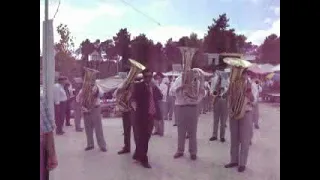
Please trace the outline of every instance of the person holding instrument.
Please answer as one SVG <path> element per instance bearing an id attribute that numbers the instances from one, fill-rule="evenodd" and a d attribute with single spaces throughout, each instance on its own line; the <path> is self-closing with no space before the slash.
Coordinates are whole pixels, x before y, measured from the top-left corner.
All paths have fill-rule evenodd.
<path id="1" fill-rule="evenodd" d="M 96 86 L 95 81 L 92 81 L 89 87 L 85 87 L 89 89 L 90 93 L 92 93 L 93 102 L 93 106 L 90 110 L 88 107 L 84 107 L 82 103 L 82 109 L 84 121 L 85 130 L 87 139 L 87 146 L 84 151 L 88 151 L 94 149 L 94 142 L 93 135 L 94 131 L 95 131 L 97 142 L 102 152 L 106 152 L 107 151 L 106 146 L 106 144 L 103 133 L 102 122 L 101 114 L 100 99 L 103 95 L 103 92 Z M 80 91 L 76 98 L 76 101 L 80 103 L 83 102 L 84 98 L 86 98 L 84 93 L 84 86 Z"/>
<path id="2" fill-rule="evenodd" d="M 213 97 L 213 124 L 213 134 L 211 138 L 208 140 L 213 141 L 217 140 L 218 128 L 220 124 L 220 140 L 221 142 L 225 142 L 225 135 L 226 123 L 228 116 L 226 93 L 228 88 L 228 81 L 225 79 L 220 75 L 218 75 L 218 81 L 215 85 L 214 90 L 212 95 Z"/>
<path id="3" fill-rule="evenodd" d="M 257 100 L 253 94 L 252 89 L 253 85 L 249 78 L 247 73 L 248 69 L 251 65 L 251 63 L 242 59 L 230 58 L 224 60 L 226 63 L 232 66 L 232 69 L 230 77 L 230 83 L 228 91 L 228 106 L 230 121 L 230 137 L 231 141 L 230 152 L 230 162 L 224 166 L 228 168 L 238 167 L 238 172 L 242 172 L 245 171 L 249 152 L 250 144 L 252 138 L 253 132 L 253 124 L 252 120 L 253 116 L 252 112 L 253 106 L 257 101 Z"/>

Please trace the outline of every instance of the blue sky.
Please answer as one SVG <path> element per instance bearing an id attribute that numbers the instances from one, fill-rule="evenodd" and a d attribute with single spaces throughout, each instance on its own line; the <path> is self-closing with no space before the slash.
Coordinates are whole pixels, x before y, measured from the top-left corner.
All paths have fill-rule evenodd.
<path id="1" fill-rule="evenodd" d="M 248 40 L 258 44 L 262 43 L 265 37 L 272 33 L 280 35 L 280 0 L 124 0 L 160 23 L 160 26 L 151 20 L 125 4 L 120 0 L 61 0 L 60 8 L 54 20 L 55 27 L 61 23 L 67 24 L 72 34 L 75 38 L 76 47 L 83 40 L 88 38 L 92 41 L 96 39 L 104 40 L 110 38 L 118 32 L 120 28 L 126 27 L 133 36 L 137 36 L 141 33 L 145 33 L 150 38 L 156 41 L 164 42 L 171 37 L 176 40 L 182 36 L 188 35 L 192 32 L 197 33 L 199 37 L 203 37 L 207 31 L 207 27 L 212 23 L 212 18 L 216 18 L 219 14 L 226 13 L 230 20 L 230 26 L 236 29 L 237 32 L 245 34 L 248 38 Z M 42 44 L 42 23 L 44 12 L 43 0 L 40 0 L 40 47 Z M 52 18 L 57 8 L 59 0 L 50 0 L 49 17 Z M 58 37 L 55 33 L 55 41 L 58 41 Z"/>

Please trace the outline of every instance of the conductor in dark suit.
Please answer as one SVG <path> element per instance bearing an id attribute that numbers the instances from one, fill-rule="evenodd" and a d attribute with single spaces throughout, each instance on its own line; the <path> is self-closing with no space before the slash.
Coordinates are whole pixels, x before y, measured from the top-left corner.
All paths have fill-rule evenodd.
<path id="1" fill-rule="evenodd" d="M 152 132 L 154 124 L 154 119 L 158 119 L 162 117 L 158 101 L 162 100 L 162 94 L 158 88 L 155 84 L 151 82 L 153 73 L 150 70 L 146 69 L 142 71 L 143 77 L 143 81 L 138 83 L 134 84 L 132 96 L 131 100 L 131 104 L 135 112 L 133 122 L 133 127 L 136 139 L 136 149 L 132 159 L 134 159 L 141 162 L 142 166 L 146 168 L 151 168 L 148 159 L 147 155 L 148 149 L 148 145 Z"/>

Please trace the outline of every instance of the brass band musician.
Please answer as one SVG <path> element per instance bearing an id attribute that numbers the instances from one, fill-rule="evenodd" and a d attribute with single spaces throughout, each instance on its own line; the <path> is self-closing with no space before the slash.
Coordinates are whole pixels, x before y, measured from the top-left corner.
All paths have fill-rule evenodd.
<path id="1" fill-rule="evenodd" d="M 213 141 L 217 140 L 218 128 L 220 124 L 219 132 L 220 130 L 220 140 L 221 142 L 225 142 L 225 136 L 226 122 L 228 117 L 226 93 L 229 85 L 227 77 L 222 76 L 227 74 L 217 73 L 216 74 L 217 78 L 213 79 L 217 81 L 213 83 L 213 89 L 214 89 L 212 93 L 213 99 L 213 132 L 212 137 L 208 140 Z"/>
<path id="2" fill-rule="evenodd" d="M 94 140 L 93 136 L 94 130 L 96 136 L 97 142 L 102 152 L 106 152 L 107 151 L 106 146 L 106 144 L 103 133 L 102 122 L 100 102 L 100 99 L 103 95 L 102 89 L 101 91 L 96 84 L 94 75 L 97 71 L 87 68 L 85 74 L 83 86 L 76 98 L 77 103 L 81 103 L 84 121 L 85 131 L 87 139 L 87 146 L 84 151 L 88 151 L 94 149 Z"/>
<path id="3" fill-rule="evenodd" d="M 230 137 L 231 141 L 230 154 L 231 158 L 229 163 L 225 165 L 225 169 L 226 168 L 238 167 L 238 172 L 243 172 L 246 168 L 247 160 L 251 141 L 253 133 L 253 125 L 252 120 L 253 116 L 252 111 L 253 105 L 258 101 L 255 97 L 252 92 L 252 84 L 247 74 L 247 68 L 252 64 L 247 61 L 240 59 L 227 58 L 229 59 L 223 59 L 226 63 L 232 66 L 232 69 L 230 77 L 230 83 L 228 91 L 228 106 L 230 121 L 229 119 L 230 127 Z"/>

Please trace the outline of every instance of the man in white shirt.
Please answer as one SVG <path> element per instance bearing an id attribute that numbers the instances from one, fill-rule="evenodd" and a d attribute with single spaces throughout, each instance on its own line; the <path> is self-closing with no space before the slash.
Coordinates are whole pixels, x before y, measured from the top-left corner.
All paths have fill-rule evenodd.
<path id="1" fill-rule="evenodd" d="M 167 106 L 164 119 L 172 120 L 172 118 L 174 111 L 174 106 L 175 98 L 172 93 L 171 89 L 173 82 L 173 78 L 172 76 L 168 76 L 168 82 L 166 83 L 167 87 L 167 91 L 162 95 L 166 96 L 165 99 L 166 97 Z"/>
<path id="2" fill-rule="evenodd" d="M 84 151 L 88 151 L 94 149 L 94 140 L 93 136 L 94 130 L 96 136 L 97 142 L 99 147 L 102 152 L 106 152 L 107 151 L 106 146 L 106 144 L 103 133 L 102 122 L 101 112 L 100 99 L 103 95 L 103 93 L 95 84 L 93 81 L 91 86 L 95 98 L 94 107 L 91 109 L 86 109 L 86 108 L 82 106 L 83 112 L 84 123 L 85 131 L 87 139 L 87 146 Z M 82 88 L 76 98 L 76 102 L 81 103 L 83 98 Z"/>
<path id="3" fill-rule="evenodd" d="M 59 77 L 58 80 L 58 84 L 57 82 L 54 86 L 54 94 L 53 99 L 54 97 L 55 111 L 55 115 L 56 129 L 56 133 L 57 135 L 61 135 L 65 133 L 63 130 L 63 127 L 66 116 L 67 102 L 67 95 L 65 90 L 64 87 L 67 80 L 67 78 L 65 77 Z"/>
<path id="4" fill-rule="evenodd" d="M 253 119 L 254 127 L 257 129 L 261 128 L 259 126 L 259 102 L 258 104 L 259 96 L 260 92 L 261 94 L 262 88 L 260 85 L 258 80 L 254 80 L 252 83 L 252 92 L 255 97 L 256 100 L 257 98 L 257 104 L 256 102 L 253 106 Z M 255 75 L 253 73 L 251 76 L 251 79 L 255 79 Z"/>
<path id="5" fill-rule="evenodd" d="M 218 75 L 217 73 L 218 78 L 215 78 L 213 84 L 214 82 L 215 86 L 212 91 L 216 91 L 214 93 L 215 99 L 213 107 L 213 132 L 212 137 L 208 140 L 213 141 L 217 140 L 218 134 L 218 129 L 220 132 L 220 140 L 222 143 L 225 142 L 225 134 L 226 124 L 228 117 L 228 111 L 226 94 L 228 89 L 229 85 L 228 77 L 223 77 L 223 75 Z"/>
<path id="6" fill-rule="evenodd" d="M 181 76 L 173 84 L 172 90 L 175 94 L 176 98 L 175 105 L 175 115 L 177 123 L 178 129 L 178 144 L 177 151 L 174 156 L 174 158 L 178 158 L 184 155 L 185 144 L 186 138 L 186 133 L 189 137 L 189 149 L 190 157 L 193 161 L 197 159 L 197 126 L 199 114 L 199 104 L 202 100 L 205 95 L 204 87 L 201 87 L 200 92 L 197 99 L 188 98 L 184 96 L 182 91 L 186 88 L 182 83 Z M 198 83 L 200 83 L 200 79 L 197 79 Z"/>

